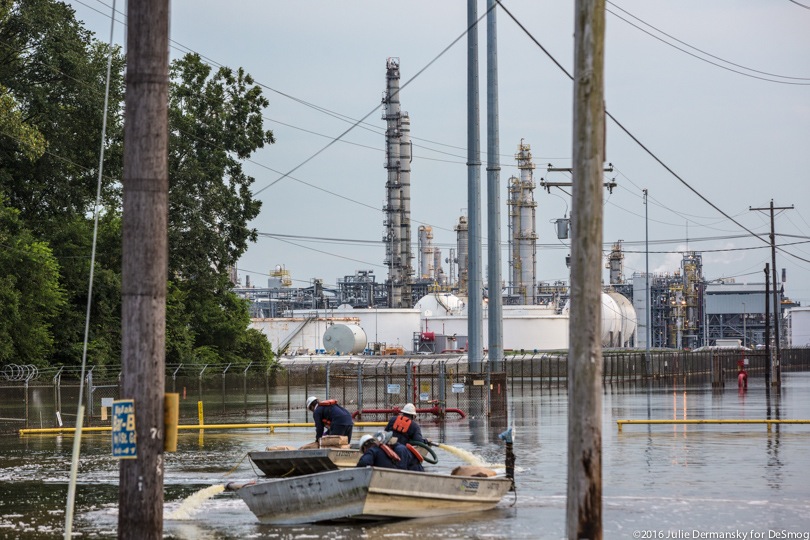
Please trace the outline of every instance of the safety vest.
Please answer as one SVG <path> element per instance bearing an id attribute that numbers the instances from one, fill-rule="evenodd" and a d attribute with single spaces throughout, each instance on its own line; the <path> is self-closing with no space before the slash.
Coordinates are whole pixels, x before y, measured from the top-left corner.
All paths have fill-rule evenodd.
<path id="1" fill-rule="evenodd" d="M 337 404 L 337 400 L 333 399 L 329 400 L 320 401 L 317 406 L 323 406 L 323 407 L 335 405 Z M 327 428 L 331 426 L 331 420 L 323 418 L 322 420 L 322 424 Z"/>
<path id="2" fill-rule="evenodd" d="M 395 463 L 400 461 L 400 458 L 392 448 L 386 444 L 383 444 L 379 445 L 387 456 Z"/>
<path id="3" fill-rule="evenodd" d="M 422 463 L 424 460 L 424 458 L 418 450 L 413 446 L 409 443 L 404 444 L 408 450 L 415 456 L 419 463 Z"/>
<path id="4" fill-rule="evenodd" d="M 402 414 L 397 416 L 395 421 L 392 427 L 393 431 L 403 433 L 407 433 L 411 426 L 412 422 L 411 418 Z"/>

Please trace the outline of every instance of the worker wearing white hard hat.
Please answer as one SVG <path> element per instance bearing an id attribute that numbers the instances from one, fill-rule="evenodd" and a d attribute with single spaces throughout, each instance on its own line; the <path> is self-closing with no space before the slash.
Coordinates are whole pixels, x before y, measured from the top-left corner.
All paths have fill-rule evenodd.
<path id="1" fill-rule="evenodd" d="M 385 429 L 387 431 L 392 431 L 397 438 L 398 442 L 405 444 L 413 442 L 428 444 L 422 435 L 420 427 L 415 420 L 417 412 L 413 403 L 407 403 L 400 411 L 398 415 L 391 418 L 388 423 Z"/>
<path id="2" fill-rule="evenodd" d="M 364 435 L 360 440 L 360 450 L 362 454 L 356 467 L 364 467 L 371 466 L 385 468 L 393 468 L 405 470 L 424 471 L 420 461 L 418 461 L 405 445 L 398 443 L 391 432 L 385 431 L 373 435 Z"/>
<path id="3" fill-rule="evenodd" d="M 310 396 L 306 402 L 306 407 L 312 412 L 316 430 L 316 443 L 325 435 L 343 435 L 347 437 L 348 442 L 351 442 L 353 426 L 353 420 L 350 412 L 338 404 L 335 399 L 319 401 L 315 396 Z"/>

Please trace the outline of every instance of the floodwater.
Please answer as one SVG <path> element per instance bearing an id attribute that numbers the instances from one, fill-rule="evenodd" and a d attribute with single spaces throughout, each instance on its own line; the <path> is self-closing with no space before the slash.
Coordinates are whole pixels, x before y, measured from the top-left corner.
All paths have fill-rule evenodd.
<path id="1" fill-rule="evenodd" d="M 605 386 L 603 405 L 603 525 L 605 538 L 810 538 L 810 425 L 780 425 L 769 433 L 765 425 L 632 425 L 618 432 L 616 419 L 780 418 L 785 419 L 810 419 L 810 373 L 785 373 L 781 393 L 766 392 L 763 379 L 752 379 L 745 394 L 732 385 L 716 391 L 707 385 Z M 272 445 L 299 445 L 313 438 L 309 430 L 235 431 L 180 432 L 178 452 L 166 455 L 164 532 L 167 538 L 188 539 L 287 538 L 432 538 L 552 539 L 565 538 L 567 413 L 566 389 L 528 384 L 511 389 L 510 422 L 514 422 L 517 494 L 508 494 L 497 508 L 489 512 L 438 519 L 418 519 L 372 525 L 315 525 L 279 527 L 259 524 L 238 496 L 212 488 L 196 509 L 180 508 L 184 500 L 205 488 L 256 476 L 245 453 Z M 73 437 L 63 436 L 0 437 L 0 538 L 61 538 Z M 111 457 L 109 434 L 84 434 L 73 533 L 80 538 L 115 538 L 117 525 L 118 462 Z M 479 419 L 469 418 L 439 424 L 426 419 L 421 423 L 426 437 L 461 449 L 489 463 L 503 462 L 503 446 L 496 437 L 506 426 L 488 426 Z M 450 468 L 463 463 L 461 454 L 439 450 L 439 468 Z"/>

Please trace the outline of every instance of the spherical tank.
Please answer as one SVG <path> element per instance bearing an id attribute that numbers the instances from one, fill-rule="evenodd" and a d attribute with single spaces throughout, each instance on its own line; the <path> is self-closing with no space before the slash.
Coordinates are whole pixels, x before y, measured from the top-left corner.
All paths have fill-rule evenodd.
<path id="1" fill-rule="evenodd" d="M 335 324 L 328 327 L 323 336 L 323 343 L 324 347 L 327 351 L 332 350 L 340 354 L 359 354 L 366 348 L 367 342 L 367 337 L 365 332 L 360 326 L 348 324 Z"/>

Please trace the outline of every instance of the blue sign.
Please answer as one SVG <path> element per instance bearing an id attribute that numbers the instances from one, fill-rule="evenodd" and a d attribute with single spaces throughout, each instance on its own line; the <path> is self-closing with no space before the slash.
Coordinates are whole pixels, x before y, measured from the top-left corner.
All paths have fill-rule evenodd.
<path id="1" fill-rule="evenodd" d="M 112 405 L 112 451 L 113 457 L 124 459 L 135 459 L 137 456 L 134 399 L 125 399 L 123 400 L 115 400 Z"/>

